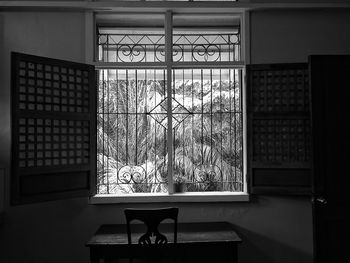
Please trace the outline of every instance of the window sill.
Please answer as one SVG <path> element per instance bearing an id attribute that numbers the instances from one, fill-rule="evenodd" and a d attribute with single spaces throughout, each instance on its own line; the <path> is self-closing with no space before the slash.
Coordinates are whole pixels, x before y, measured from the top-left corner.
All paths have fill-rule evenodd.
<path id="1" fill-rule="evenodd" d="M 139 193 L 123 195 L 100 194 L 90 197 L 89 204 L 103 204 L 126 203 L 171 203 L 175 202 L 180 203 L 185 202 L 189 203 L 194 202 L 245 202 L 249 201 L 249 194 L 244 192 L 199 192 L 188 192 L 184 193 L 167 194 L 159 193 Z"/>

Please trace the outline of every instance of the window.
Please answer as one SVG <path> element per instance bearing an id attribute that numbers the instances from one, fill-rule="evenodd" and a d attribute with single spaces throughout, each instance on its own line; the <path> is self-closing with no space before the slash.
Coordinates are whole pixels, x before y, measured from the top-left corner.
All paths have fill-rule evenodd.
<path id="1" fill-rule="evenodd" d="M 245 70 L 244 50 L 241 38 L 241 17 L 237 15 L 172 15 L 168 12 L 160 15 L 132 15 L 98 14 L 96 18 L 98 26 L 96 46 L 97 61 L 94 66 L 67 61 L 12 52 L 12 77 L 11 98 L 12 139 L 11 204 L 18 204 L 99 194 L 97 198 L 92 198 L 92 203 L 118 202 L 217 201 L 248 200 L 244 172 L 248 170 L 250 191 L 254 194 L 310 194 L 310 172 L 311 148 L 309 73 L 307 63 L 286 64 L 248 65 Z M 172 195 L 177 177 L 186 180 L 188 195 Z M 246 69 L 247 79 L 247 96 L 243 96 L 242 75 Z M 100 82 L 96 83 L 95 68 Z M 246 154 L 244 145 L 246 140 L 248 145 Z M 98 141 L 95 137 L 98 127 Z M 114 198 L 115 193 L 122 198 Z"/>
<path id="2" fill-rule="evenodd" d="M 157 15 L 112 15 L 100 14 L 96 16 L 97 24 L 97 54 L 98 84 L 97 126 L 97 194 L 173 193 L 173 185 L 180 180 L 186 182 L 187 192 L 245 192 L 244 168 L 242 75 L 243 67 L 241 45 L 241 15 L 173 15 L 169 13 Z"/>

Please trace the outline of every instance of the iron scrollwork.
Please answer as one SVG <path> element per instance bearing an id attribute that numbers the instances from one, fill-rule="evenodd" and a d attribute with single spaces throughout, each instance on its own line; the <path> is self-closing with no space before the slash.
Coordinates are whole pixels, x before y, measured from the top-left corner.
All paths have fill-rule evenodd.
<path id="1" fill-rule="evenodd" d="M 146 52 L 146 46 L 142 45 L 137 45 L 139 44 L 133 45 L 127 45 L 123 44 L 125 45 L 118 45 L 117 48 L 117 56 L 121 62 L 140 62 L 144 60 L 145 60 Z"/>
<path id="2" fill-rule="evenodd" d="M 173 51 L 173 62 L 184 62 L 188 61 L 201 62 L 230 61 L 239 61 L 239 56 L 240 42 L 239 33 L 232 33 L 228 34 L 174 34 Z M 99 34 L 98 43 L 100 50 L 100 60 L 104 61 L 108 59 L 108 62 L 165 62 L 165 46 L 163 34 Z"/>
<path id="3" fill-rule="evenodd" d="M 201 45 L 195 45 L 192 52 L 192 56 L 194 60 L 198 62 L 203 61 L 217 61 L 220 59 L 221 49 L 218 45 L 214 45 L 208 44 L 210 45 L 199 44 Z"/>
<path id="4" fill-rule="evenodd" d="M 141 166 L 131 166 L 127 165 L 121 167 L 118 172 L 118 182 L 124 184 L 131 184 L 129 183 L 137 184 L 145 182 L 147 179 L 147 174 L 145 169 Z"/>

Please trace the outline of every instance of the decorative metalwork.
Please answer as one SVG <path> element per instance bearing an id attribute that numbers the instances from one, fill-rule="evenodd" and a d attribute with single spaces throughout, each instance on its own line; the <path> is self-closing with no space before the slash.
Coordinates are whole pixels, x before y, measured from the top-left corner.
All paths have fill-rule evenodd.
<path id="1" fill-rule="evenodd" d="M 224 34 L 198 34 L 194 33 L 188 34 L 173 34 L 173 62 L 184 62 L 189 61 L 193 62 L 240 61 L 240 36 L 239 31 L 234 33 Z M 99 34 L 98 38 L 99 56 L 99 61 L 110 62 L 165 62 L 165 38 L 164 34 Z"/>
<path id="2" fill-rule="evenodd" d="M 173 91 L 177 100 L 190 112 L 187 116 L 176 128 L 174 132 L 174 174 L 181 175 L 186 178 L 188 191 L 243 191 L 242 161 L 242 114 L 240 80 L 241 71 L 232 69 L 180 69 L 173 72 L 174 80 Z"/>
<path id="3" fill-rule="evenodd" d="M 99 193 L 167 192 L 167 165 L 168 161 L 166 133 L 168 117 L 167 107 L 168 100 L 165 84 L 163 70 L 102 70 L 100 75 L 103 80 L 100 85 L 98 111 L 98 167 Z M 173 73 L 172 98 L 173 146 L 173 164 L 174 174 L 186 177 L 189 191 L 243 191 L 242 114 L 240 76 L 242 70 L 234 69 L 175 69 Z"/>
<path id="4" fill-rule="evenodd" d="M 173 164 L 174 175 L 180 175 L 187 178 L 188 190 L 193 191 L 243 191 L 243 161 L 241 83 L 241 70 L 235 69 L 177 69 L 172 71 L 172 80 L 171 95 L 166 87 L 166 70 L 139 69 L 135 70 L 100 70 L 102 80 L 99 93 L 99 112 L 98 123 L 100 140 L 98 150 L 98 177 L 99 193 L 166 192 L 168 178 L 167 167 L 170 160 Z M 237 30 L 231 33 L 219 34 L 202 34 L 195 32 L 173 35 L 173 62 L 195 62 L 240 61 L 240 34 Z M 99 60 L 105 62 L 165 62 L 165 35 L 160 33 L 145 34 L 98 34 Z M 167 141 L 168 116 L 172 116 L 173 138 L 172 142 Z M 168 145 L 173 142 L 173 161 L 168 159 Z M 171 98 L 171 113 L 168 112 L 169 95 Z"/>
<path id="5" fill-rule="evenodd" d="M 124 166 L 120 168 L 118 172 L 118 182 L 126 184 L 133 183 L 137 183 L 135 184 L 147 182 L 146 171 L 142 166 Z"/>
<path id="6" fill-rule="evenodd" d="M 167 162 L 166 145 L 163 139 L 166 133 L 164 127 L 156 121 L 162 113 L 152 112 L 153 119 L 150 113 L 165 97 L 165 75 L 164 70 L 144 70 L 100 70 L 100 77 L 99 96 L 98 103 L 98 160 L 98 193 L 124 194 L 138 192 L 167 192 L 165 164 Z"/>
<path id="7" fill-rule="evenodd" d="M 99 58 L 100 61 L 109 62 L 164 62 L 165 56 L 164 52 L 165 48 L 165 38 L 164 34 L 98 34 Z"/>
<path id="8" fill-rule="evenodd" d="M 181 61 L 204 62 L 227 61 L 231 62 L 240 60 L 240 37 L 238 31 L 237 33 L 225 34 L 174 34 L 173 39 L 174 46 L 173 47 L 173 60 L 177 62 Z"/>
<path id="9" fill-rule="evenodd" d="M 172 100 L 172 117 L 173 129 L 175 129 L 192 113 L 187 109 L 173 97 Z M 167 98 L 164 99 L 148 113 L 152 118 L 153 118 L 161 125 L 162 125 L 166 130 L 168 126 L 167 121 L 167 102 L 168 102 Z"/>

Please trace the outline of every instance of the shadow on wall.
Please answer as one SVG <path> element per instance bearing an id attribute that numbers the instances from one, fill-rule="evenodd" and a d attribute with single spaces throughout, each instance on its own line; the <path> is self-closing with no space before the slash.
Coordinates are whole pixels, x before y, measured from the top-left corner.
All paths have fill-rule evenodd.
<path id="1" fill-rule="evenodd" d="M 239 262 L 242 263 L 250 263 L 254 262 L 265 263 L 297 263 L 312 263 L 313 259 L 312 255 L 291 246 L 282 243 L 272 239 L 268 237 L 238 226 L 235 226 L 236 231 L 242 239 L 244 241 L 239 246 L 238 250 Z"/>
<path id="2" fill-rule="evenodd" d="M 4 43 L 5 39 L 4 34 L 4 18 L 0 13 L 0 84 L 1 82 L 0 89 L 0 144 L 2 148 L 0 150 L 0 168 L 5 168 L 8 162 L 8 152 L 7 152 L 9 144 L 10 134 L 10 111 L 9 113 L 10 105 L 10 101 L 9 90 L 4 84 L 4 76 L 5 72 L 10 72 L 4 68 L 6 64 L 4 50 Z M 2 189 L 0 189 L 0 193 L 2 193 Z"/>
<path id="3" fill-rule="evenodd" d="M 4 211 L 4 185 L 5 169 L 2 169 L 0 166 L 0 227 L 3 223 Z"/>
<path id="4" fill-rule="evenodd" d="M 0 83 L 3 83 L 0 87 L 0 144 L 2 147 L 8 144 L 4 142 L 9 139 L 10 129 L 10 125 L 6 125 L 7 122 L 9 122 L 9 116 L 8 111 L 10 102 L 5 90 L 3 78 L 4 70 L 4 63 L 5 65 L 4 58 L 4 28 L 3 24 L 4 20 L 2 15 L 0 15 Z M 7 152 L 6 153 L 6 146 L 5 149 L 0 149 L 0 226 L 3 222 L 3 215 L 5 208 L 5 165 L 6 161 L 5 160 Z"/>

